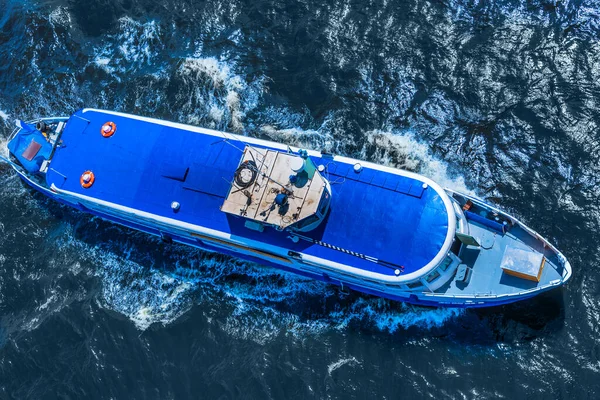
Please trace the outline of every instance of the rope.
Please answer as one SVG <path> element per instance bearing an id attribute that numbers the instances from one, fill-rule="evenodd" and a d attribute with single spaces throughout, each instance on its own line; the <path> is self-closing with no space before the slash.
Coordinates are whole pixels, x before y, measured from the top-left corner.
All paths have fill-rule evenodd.
<path id="1" fill-rule="evenodd" d="M 247 161 L 239 165 L 234 174 L 234 180 L 237 186 L 241 188 L 241 189 L 245 189 L 251 186 L 255 181 L 258 175 L 258 171 L 256 167 L 256 163 L 253 161 Z M 251 173 L 251 178 L 249 181 L 245 181 L 242 176 L 242 172 L 245 170 L 250 171 Z"/>
<path id="2" fill-rule="evenodd" d="M 301 239 L 320 246 L 324 247 L 350 255 L 382 266 L 396 270 L 400 270 L 401 273 L 404 272 L 404 266 L 399 265 L 388 262 L 360 253 L 350 250 L 342 248 L 338 246 L 323 242 L 319 240 L 314 239 L 293 233 L 293 235 Z"/>

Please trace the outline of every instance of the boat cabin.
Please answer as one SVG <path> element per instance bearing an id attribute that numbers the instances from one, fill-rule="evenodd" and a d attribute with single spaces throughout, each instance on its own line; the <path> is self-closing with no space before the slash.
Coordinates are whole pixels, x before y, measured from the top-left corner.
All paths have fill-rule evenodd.
<path id="1" fill-rule="evenodd" d="M 246 146 L 233 178 L 230 189 L 221 207 L 221 211 L 248 219 L 244 226 L 261 232 L 267 225 L 279 230 L 308 231 L 317 227 L 326 215 L 330 205 L 331 195 L 328 182 L 320 173 L 305 151 L 300 150 L 299 154 Z"/>

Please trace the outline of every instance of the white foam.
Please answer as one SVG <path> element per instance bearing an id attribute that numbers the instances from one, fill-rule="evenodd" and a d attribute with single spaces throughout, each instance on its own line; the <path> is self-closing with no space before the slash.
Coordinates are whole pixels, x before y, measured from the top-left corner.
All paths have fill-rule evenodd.
<path id="1" fill-rule="evenodd" d="M 125 59 L 131 62 L 146 63 L 147 65 L 163 46 L 161 39 L 161 34 L 160 25 L 153 20 L 145 23 L 141 23 L 128 17 L 121 17 L 119 21 L 121 32 L 118 36 L 118 41 L 120 45 L 118 48 Z"/>
<path id="2" fill-rule="evenodd" d="M 231 116 L 231 123 L 233 131 L 237 132 L 241 132 L 244 127 L 242 121 L 243 115 L 240 109 L 240 96 L 236 91 L 232 90 L 228 90 L 226 98 L 226 104 Z"/>
<path id="3" fill-rule="evenodd" d="M 21 312 L 21 315 L 17 315 L 15 319 L 23 321 L 11 327 L 11 329 L 23 329 L 27 331 L 32 331 L 36 329 L 50 316 L 60 311 L 72 301 L 68 293 L 61 293 L 56 291 L 53 287 L 50 291 L 50 296 L 41 304 L 33 310 L 26 310 Z M 42 276 L 41 272 L 33 277 L 28 275 L 28 280 L 37 280 Z"/>
<path id="4" fill-rule="evenodd" d="M 424 143 L 416 139 L 412 133 L 408 132 L 393 133 L 385 131 L 375 130 L 366 133 L 366 142 L 362 149 L 362 157 L 377 163 L 418 173 L 430 178 L 442 186 L 457 190 L 466 193 L 474 193 L 466 185 L 463 177 L 449 172 L 447 163 L 432 155 L 430 148 Z"/>
<path id="5" fill-rule="evenodd" d="M 261 128 L 261 133 L 268 136 L 271 140 L 282 143 L 301 148 L 316 149 L 328 149 L 332 147 L 332 138 L 329 132 L 321 132 L 317 130 L 307 130 L 297 127 L 282 129 L 278 129 L 271 125 L 263 125 Z"/>
<path id="6" fill-rule="evenodd" d="M 179 72 L 183 75 L 188 78 L 199 80 L 205 77 L 208 77 L 212 83 L 213 88 L 219 88 L 224 87 L 227 83 L 232 81 L 231 76 L 231 71 L 228 65 L 224 63 L 220 63 L 216 58 L 212 57 L 206 58 L 186 58 L 182 64 Z M 235 83 L 239 83 L 237 79 Z"/>
<path id="7" fill-rule="evenodd" d="M 259 98 L 263 91 L 262 79 L 259 78 L 249 83 L 239 75 L 235 73 L 233 64 L 225 61 L 220 61 L 213 57 L 191 57 L 183 60 L 177 72 L 186 86 L 181 92 L 180 99 L 184 102 L 183 111 L 187 123 L 200 124 L 205 116 L 209 118 L 208 127 L 236 132 L 241 132 L 245 129 L 243 121 L 248 111 L 256 107 Z"/>
<path id="8" fill-rule="evenodd" d="M 304 128 L 303 125 L 308 125 L 312 120 L 309 113 L 298 113 L 286 108 L 268 108 L 261 119 L 265 121 L 260 127 L 260 132 L 262 136 L 266 136 L 269 140 L 300 148 L 333 151 L 335 144 L 332 132 L 335 125 L 335 114 L 331 113 L 326 116 L 320 126 L 315 129 Z"/>
<path id="9" fill-rule="evenodd" d="M 96 272 L 103 280 L 101 305 L 126 315 L 140 330 L 144 330 L 155 323 L 168 324 L 187 311 L 192 306 L 187 296 L 193 289 L 193 285 L 182 278 L 172 276 L 136 263 L 130 260 L 115 256 L 107 252 L 101 261 L 102 267 Z"/>
<path id="10" fill-rule="evenodd" d="M 80 273 L 81 263 L 94 266 L 93 273 L 102 279 L 101 296 L 98 300 L 98 305 L 125 315 L 133 322 L 138 329 L 143 330 L 156 323 L 167 324 L 176 319 L 191 307 L 189 295 L 195 289 L 193 280 L 185 277 L 168 274 L 138 263 L 128 258 L 137 249 L 130 247 L 124 247 L 120 255 L 87 244 L 74 238 L 69 225 L 64 236 L 57 241 L 60 251 L 69 254 L 77 254 L 76 268 L 69 268 L 75 275 Z"/>
<path id="11" fill-rule="evenodd" d="M 466 312 L 462 309 L 450 308 L 428 308 L 408 305 L 404 304 L 404 312 L 389 312 L 379 313 L 375 319 L 378 328 L 382 330 L 393 332 L 401 328 L 417 327 L 421 328 L 430 329 L 441 327 L 451 319 L 458 317 Z"/>
<path id="12" fill-rule="evenodd" d="M 322 334 L 333 329 L 344 330 L 352 323 L 365 324 L 378 330 L 393 332 L 399 329 L 414 326 L 426 329 L 440 326 L 450 319 L 459 316 L 462 311 L 442 309 L 427 309 L 402 305 L 382 299 L 358 297 L 345 306 L 335 304 L 327 311 L 311 313 L 310 319 L 288 310 L 291 305 L 300 301 L 309 304 L 320 301 L 324 298 L 345 298 L 334 287 L 311 279 L 241 261 L 232 261 L 215 253 L 206 253 L 184 246 L 170 245 L 166 263 L 174 265 L 171 271 L 151 267 L 156 261 L 151 254 L 142 256 L 139 249 L 127 242 L 114 242 L 110 251 L 74 238 L 71 225 L 65 225 L 65 231 L 56 242 L 59 256 L 52 263 L 52 269 L 61 268 L 57 263 L 65 263 L 64 270 L 80 275 L 83 267 L 86 274 L 99 276 L 102 283 L 97 305 L 124 314 L 142 332 L 153 324 L 166 325 L 177 319 L 198 302 L 208 309 L 219 309 L 218 326 L 230 335 L 264 344 L 280 336 L 282 332 L 299 337 Z M 61 308 L 69 298 L 62 299 L 53 294 L 40 306 L 35 314 L 27 317 L 26 329 L 35 329 L 48 314 Z M 331 371 L 354 361 L 345 359 L 331 365 Z M 144 263 L 136 262 L 139 257 Z"/>
<path id="13" fill-rule="evenodd" d="M 354 357 L 350 357 L 348 358 L 343 358 L 335 362 L 328 365 L 328 373 L 331 377 L 332 372 L 333 372 L 343 366 L 346 365 L 352 366 L 362 364 Z"/>
<path id="14" fill-rule="evenodd" d="M 8 147 L 7 149 L 8 142 L 8 138 L 0 138 L 0 155 L 1 155 L 6 158 L 10 157 L 9 156 Z M 0 162 L 3 162 L 1 159 Z"/>
<path id="15" fill-rule="evenodd" d="M 110 57 L 104 57 L 99 55 L 93 60 L 93 64 L 104 70 L 107 74 L 112 75 L 113 75 L 114 79 L 119 82 L 122 81 L 120 77 L 115 75 L 116 68 L 110 64 L 112 60 Z"/>
<path id="16" fill-rule="evenodd" d="M 111 60 L 111 59 L 107 57 L 97 57 L 94 61 L 95 64 L 99 66 L 105 67 L 106 65 L 107 67 Z"/>
<path id="17" fill-rule="evenodd" d="M 226 320 L 223 329 L 230 335 L 264 344 L 277 337 L 283 332 L 297 336 L 318 335 L 331 330 L 346 330 L 352 325 L 364 326 L 386 332 L 393 333 L 399 330 L 414 327 L 427 330 L 438 328 L 453 319 L 461 316 L 466 311 L 458 309 L 443 308 L 435 309 L 402 304 L 379 298 L 358 297 L 346 306 L 334 305 L 334 311 L 326 311 L 312 314 L 311 318 L 303 319 L 291 312 L 277 310 L 272 304 L 291 304 L 300 298 L 307 302 L 317 298 L 338 298 L 343 299 L 344 295 L 330 285 L 289 274 L 282 274 L 283 284 L 268 283 L 267 276 L 277 274 L 276 270 L 257 271 L 251 284 L 244 286 L 225 287 L 224 291 L 233 301 L 234 310 Z"/>
<path id="18" fill-rule="evenodd" d="M 216 124 L 220 123 L 223 119 L 225 112 L 223 109 L 214 104 L 210 108 L 209 112 L 209 116 Z"/>
<path id="19" fill-rule="evenodd" d="M 51 295 L 47 298 L 45 302 L 39 306 L 37 308 L 38 311 L 42 311 L 48 308 L 50 304 L 56 300 L 57 298 L 56 292 L 55 290 L 51 290 Z"/>
<path id="20" fill-rule="evenodd" d="M 72 25 L 71 16 L 67 8 L 61 6 L 55 9 L 51 12 L 49 16 L 49 20 L 52 25 L 57 25 L 55 24 L 61 25 L 65 27 L 71 27 Z"/>
<path id="21" fill-rule="evenodd" d="M 422 329 L 432 329 L 442 326 L 450 320 L 458 317 L 465 312 L 463 309 L 447 308 L 432 308 L 415 306 L 405 303 L 398 303 L 378 298 L 359 298 L 345 309 L 337 310 L 331 313 L 332 321 L 335 325 L 337 329 L 346 329 L 352 322 L 365 322 L 371 324 L 380 331 L 386 331 L 392 333 L 400 329 L 407 329 L 412 327 L 416 327 Z"/>
<path id="22" fill-rule="evenodd" d="M 129 17 L 123 17 L 118 20 L 119 24 L 119 30 L 116 34 L 105 36 L 105 42 L 99 47 L 95 49 L 95 54 L 91 64 L 96 66 L 102 69 L 116 80 L 120 82 L 123 77 L 135 70 L 152 64 L 155 59 L 164 48 L 160 24 L 153 20 L 142 23 L 134 20 Z M 160 74 L 160 67 L 155 74 Z"/>

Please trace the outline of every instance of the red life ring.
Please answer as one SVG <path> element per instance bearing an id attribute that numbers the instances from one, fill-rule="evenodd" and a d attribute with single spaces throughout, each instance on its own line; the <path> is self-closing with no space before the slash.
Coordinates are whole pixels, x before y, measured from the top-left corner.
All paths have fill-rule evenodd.
<path id="1" fill-rule="evenodd" d="M 92 171 L 86 171 L 81 175 L 80 179 L 80 183 L 83 188 L 90 188 L 93 184 L 95 180 L 95 177 Z"/>
<path id="2" fill-rule="evenodd" d="M 116 124 L 113 122 L 107 122 L 102 126 L 100 131 L 103 137 L 107 138 L 112 136 L 116 131 Z"/>

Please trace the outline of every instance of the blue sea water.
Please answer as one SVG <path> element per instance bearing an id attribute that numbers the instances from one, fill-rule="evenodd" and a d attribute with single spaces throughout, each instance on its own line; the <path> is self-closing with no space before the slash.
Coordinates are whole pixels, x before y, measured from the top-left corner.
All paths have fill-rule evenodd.
<path id="1" fill-rule="evenodd" d="M 559 247 L 573 264 L 574 276 L 566 287 L 511 306 L 481 310 L 422 308 L 342 291 L 337 288 L 254 264 L 161 241 L 55 204 L 24 186 L 6 164 L 0 164 L 0 398 L 28 399 L 79 398 L 262 398 L 597 398 L 600 385 L 600 273 L 598 265 L 600 242 L 600 2 L 593 0 L 529 0 L 203 1 L 70 0 L 20 1 L 0 0 L 0 147 L 4 150 L 14 119 L 68 114 L 81 107 L 98 107 L 163 118 L 328 151 L 419 172 L 449 187 L 478 194 L 519 217 Z"/>

